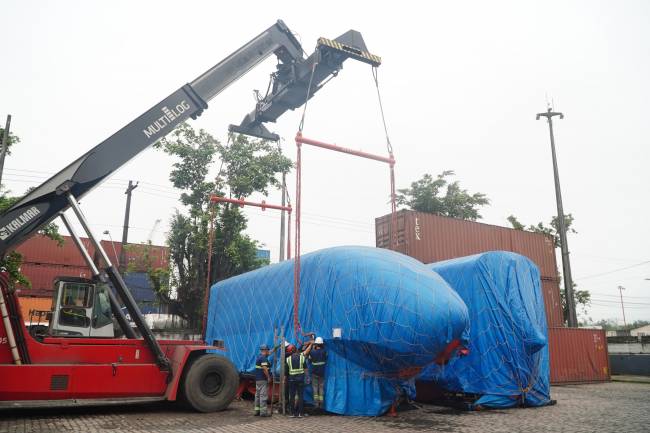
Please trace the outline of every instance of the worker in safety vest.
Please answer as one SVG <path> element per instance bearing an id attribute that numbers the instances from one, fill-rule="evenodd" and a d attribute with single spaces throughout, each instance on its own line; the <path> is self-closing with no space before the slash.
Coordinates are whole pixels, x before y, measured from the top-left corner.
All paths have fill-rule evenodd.
<path id="1" fill-rule="evenodd" d="M 291 355 L 287 357 L 288 382 L 289 386 L 289 403 L 290 417 L 295 418 L 295 417 L 302 418 L 304 416 L 304 399 L 305 371 L 307 358 L 312 349 L 312 341 L 309 341 L 304 347 L 304 351 L 294 351 Z"/>
<path id="2" fill-rule="evenodd" d="M 289 389 L 288 380 L 289 376 L 288 371 L 288 367 L 285 367 L 284 370 L 284 377 L 285 381 L 284 392 L 284 398 L 285 404 L 288 404 L 289 398 Z M 285 341 L 285 354 L 284 358 L 282 362 L 283 362 L 285 366 L 287 365 L 287 360 L 296 349 L 294 345 L 290 343 Z M 291 410 L 288 411 L 291 413 Z"/>
<path id="3" fill-rule="evenodd" d="M 309 359 L 311 366 L 311 381 L 313 393 L 314 404 L 319 409 L 323 407 L 325 391 L 325 369 L 327 358 L 327 354 L 322 337 L 317 337 L 314 342 L 313 348 L 309 355 Z"/>
<path id="4" fill-rule="evenodd" d="M 256 386 L 254 415 L 264 417 L 269 416 L 267 412 L 268 387 L 271 379 L 270 374 L 268 355 L 269 355 L 269 347 L 263 344 L 260 348 L 260 355 L 257 357 L 255 365 L 255 376 Z"/>

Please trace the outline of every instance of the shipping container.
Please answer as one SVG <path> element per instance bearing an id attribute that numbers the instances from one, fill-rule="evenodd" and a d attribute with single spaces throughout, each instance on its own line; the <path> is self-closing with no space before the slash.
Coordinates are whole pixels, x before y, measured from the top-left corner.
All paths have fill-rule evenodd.
<path id="1" fill-rule="evenodd" d="M 429 263 L 491 251 L 510 251 L 526 256 L 537 265 L 541 273 L 548 327 L 562 326 L 564 322 L 560 297 L 558 273 L 553 239 L 547 235 L 470 221 L 463 220 L 407 210 L 400 210 L 397 214 L 397 245 L 391 245 L 391 214 L 376 218 L 376 246 L 382 248 L 390 248 L 415 258 L 425 263 Z"/>
<path id="2" fill-rule="evenodd" d="M 20 296 L 19 300 L 22 316 L 27 323 L 31 322 L 30 321 L 30 311 L 34 310 L 39 311 L 50 311 L 52 304 L 52 297 L 24 297 Z M 34 322 L 38 321 L 38 317 L 34 317 Z M 46 321 L 43 317 L 40 322 Z"/>
<path id="3" fill-rule="evenodd" d="M 31 287 L 27 287 L 19 285 L 17 287 L 20 296 L 51 296 L 53 289 L 53 282 L 56 277 L 64 276 L 88 278 L 92 278 L 92 274 L 89 268 L 84 266 L 69 266 L 46 264 L 23 263 L 21 266 L 21 273 L 26 276 L 31 283 Z"/>
<path id="4" fill-rule="evenodd" d="M 548 329 L 548 341 L 550 358 L 551 376 L 551 384 L 559 384 L 609 381 L 611 376 L 605 330 L 557 327 Z"/>
<path id="5" fill-rule="evenodd" d="M 62 246 L 52 239 L 36 234 L 15 249 L 23 256 L 23 262 L 38 265 L 51 265 L 81 267 L 87 266 L 71 237 L 63 236 L 64 241 Z M 129 244 L 126 255 L 127 263 L 131 265 L 134 271 L 145 271 L 149 265 L 155 268 L 167 268 L 169 264 L 168 248 L 164 246 L 137 244 Z M 102 240 L 102 245 L 110 260 L 117 265 L 122 248 L 121 243 Z M 92 258 L 95 253 L 95 249 L 88 238 L 80 239 Z"/>
<path id="6" fill-rule="evenodd" d="M 146 271 L 150 266 L 153 268 L 168 268 L 169 264 L 169 252 L 168 247 L 163 246 L 140 244 L 128 244 L 126 255 L 127 265 L 130 271 L 139 272 Z M 119 264 L 119 258 L 121 253 L 122 247 L 121 243 L 102 240 L 102 246 L 107 253 L 111 261 L 115 264 Z"/>
<path id="7" fill-rule="evenodd" d="M 31 287 L 17 285 L 19 296 L 24 299 L 51 298 L 53 294 L 53 281 L 58 277 L 66 276 L 87 278 L 91 278 L 92 274 L 89 268 L 85 267 L 53 265 L 33 264 L 23 264 L 20 271 L 31 281 Z M 154 291 L 152 285 L 146 272 L 128 272 L 123 274 L 123 278 L 132 295 L 141 307 L 142 313 L 160 312 L 160 300 Z"/>
<path id="8" fill-rule="evenodd" d="M 542 291 L 544 299 L 547 324 L 550 327 L 560 327 L 564 326 L 564 314 L 560 295 L 559 284 L 559 278 L 555 278 L 541 277 L 541 283 Z"/>
<path id="9" fill-rule="evenodd" d="M 23 256 L 23 262 L 27 263 L 36 264 L 64 265 L 82 267 L 87 266 L 84 260 L 70 236 L 63 236 L 64 241 L 62 246 L 55 241 L 43 235 L 35 235 L 27 240 L 16 248 L 16 251 Z M 89 251 L 95 251 L 92 247 L 89 239 L 83 237 L 82 242 Z"/>

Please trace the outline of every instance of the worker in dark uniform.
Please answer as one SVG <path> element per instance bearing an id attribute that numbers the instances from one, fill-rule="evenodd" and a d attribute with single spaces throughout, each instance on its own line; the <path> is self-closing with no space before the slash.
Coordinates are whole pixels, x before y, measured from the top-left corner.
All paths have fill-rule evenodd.
<path id="1" fill-rule="evenodd" d="M 255 365 L 255 374 L 256 386 L 254 415 L 264 417 L 269 416 L 267 411 L 268 388 L 270 380 L 270 373 L 268 357 L 269 353 L 269 347 L 263 344 L 260 348 L 260 355 L 257 357 Z"/>
<path id="2" fill-rule="evenodd" d="M 311 366 L 311 382 L 312 386 L 314 403 L 316 407 L 320 409 L 323 408 L 325 392 L 325 369 L 327 358 L 327 354 L 322 337 L 317 337 L 314 342 L 313 348 L 309 354 L 309 358 Z"/>
<path id="3" fill-rule="evenodd" d="M 287 357 L 288 382 L 289 386 L 289 403 L 290 417 L 295 418 L 295 417 L 302 418 L 304 415 L 304 403 L 303 399 L 305 380 L 305 371 L 307 359 L 312 348 L 312 341 L 309 341 L 304 347 L 304 351 L 296 351 Z"/>

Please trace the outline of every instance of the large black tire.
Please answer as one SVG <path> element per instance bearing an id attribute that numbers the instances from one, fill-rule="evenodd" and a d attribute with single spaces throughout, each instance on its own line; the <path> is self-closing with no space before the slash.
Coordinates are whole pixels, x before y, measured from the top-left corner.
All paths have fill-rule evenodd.
<path id="1" fill-rule="evenodd" d="M 213 412 L 223 410 L 234 400 L 239 383 L 239 376 L 233 364 L 226 358 L 210 354 L 205 354 L 194 360 L 189 367 L 182 384 L 183 395 L 187 403 L 195 410 L 201 412 Z"/>

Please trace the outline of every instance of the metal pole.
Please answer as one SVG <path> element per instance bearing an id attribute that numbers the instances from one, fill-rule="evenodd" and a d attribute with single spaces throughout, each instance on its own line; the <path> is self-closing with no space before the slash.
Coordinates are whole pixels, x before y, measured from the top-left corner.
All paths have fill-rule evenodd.
<path id="1" fill-rule="evenodd" d="M 285 237 L 285 212 L 283 209 L 281 212 L 280 242 L 279 257 L 279 261 L 285 261 L 285 247 L 284 243 Z M 286 173 L 282 173 L 282 192 L 281 205 L 284 207 L 286 204 Z"/>
<path id="2" fill-rule="evenodd" d="M 202 334 L 203 342 L 206 339 L 208 311 L 210 298 L 210 291 L 212 280 L 212 263 L 213 247 L 215 232 L 215 224 L 218 213 L 217 212 L 218 203 L 210 206 L 210 216 L 208 234 L 207 259 L 206 282 L 203 301 Z"/>
<path id="3" fill-rule="evenodd" d="M 283 325 L 280 330 L 280 362 L 280 403 L 282 414 L 286 414 L 286 397 L 285 390 L 286 384 L 285 367 L 286 369 L 285 351 L 286 341 L 284 332 L 286 331 Z"/>
<path id="4" fill-rule="evenodd" d="M 0 149 L 0 186 L 2 181 L 2 176 L 4 168 L 4 163 L 6 154 L 9 144 L 9 139 L 11 119 L 11 115 L 7 115 L 6 125 L 4 129 L 2 140 L 2 146 Z"/>
<path id="5" fill-rule="evenodd" d="M 138 186 L 138 182 L 134 185 L 130 179 L 129 183 L 125 193 L 127 196 L 124 221 L 120 255 L 119 260 L 119 268 L 121 272 L 125 271 L 127 266 L 126 259 L 126 253 L 125 249 L 128 243 L 128 237 L 129 223 L 131 202 L 132 192 Z"/>
<path id="6" fill-rule="evenodd" d="M 558 229 L 560 237 L 563 273 L 567 311 L 568 327 L 578 327 L 577 319 L 569 254 L 564 213 L 561 192 L 553 129 L 552 117 L 557 116 L 563 119 L 563 113 L 555 112 L 549 107 L 545 113 L 538 113 L 536 118 L 546 117 L 549 127 L 550 140 L 551 144 L 555 189 L 557 205 L 557 213 Z"/>
<path id="7" fill-rule="evenodd" d="M 302 136 L 299 132 L 296 138 L 297 155 L 296 158 L 296 183 L 295 200 L 296 206 L 294 238 L 295 236 L 294 249 L 294 270 L 293 303 L 293 318 L 294 336 L 296 343 L 300 328 L 299 319 L 299 306 L 300 284 L 300 277 L 301 273 L 300 269 L 301 249 L 301 166 L 301 151 L 302 145 L 298 138 Z"/>
<path id="8" fill-rule="evenodd" d="M 622 291 L 626 289 L 625 288 L 619 285 L 618 287 L 620 295 L 621 305 L 623 316 L 624 327 L 627 327 L 626 322 L 624 307 L 623 297 L 622 295 Z"/>
<path id="9" fill-rule="evenodd" d="M 7 340 L 6 343 L 8 344 L 15 365 L 22 365 L 22 361 L 18 349 L 13 329 L 5 300 L 4 292 L 9 290 L 9 279 L 3 276 L 0 285 L 0 312 L 2 316 L 2 320 L 5 328 L 5 332 Z"/>
<path id="10" fill-rule="evenodd" d="M 271 377 L 271 383 L 269 384 L 270 390 L 270 416 L 272 416 L 274 411 L 274 398 L 276 385 L 275 378 L 275 372 L 277 363 L 277 359 L 279 354 L 278 339 L 278 328 L 274 327 L 273 347 L 272 350 L 273 361 L 271 365 L 270 375 Z"/>

